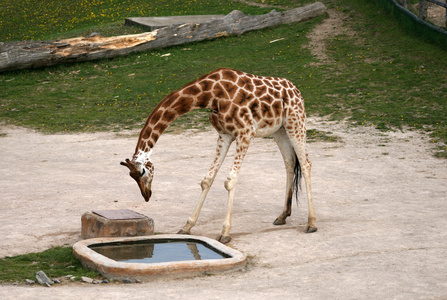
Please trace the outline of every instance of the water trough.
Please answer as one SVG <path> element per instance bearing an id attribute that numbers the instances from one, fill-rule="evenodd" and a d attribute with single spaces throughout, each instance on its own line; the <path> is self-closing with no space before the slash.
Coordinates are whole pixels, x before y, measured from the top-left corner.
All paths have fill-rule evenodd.
<path id="1" fill-rule="evenodd" d="M 74 255 L 87 267 L 96 270 L 108 279 L 123 280 L 121 279 L 142 280 L 170 275 L 179 276 L 192 276 L 200 274 L 216 273 L 240 269 L 246 265 L 246 256 L 238 251 L 209 238 L 198 236 L 171 234 L 128 237 L 102 237 L 89 239 L 77 242 L 73 247 Z"/>

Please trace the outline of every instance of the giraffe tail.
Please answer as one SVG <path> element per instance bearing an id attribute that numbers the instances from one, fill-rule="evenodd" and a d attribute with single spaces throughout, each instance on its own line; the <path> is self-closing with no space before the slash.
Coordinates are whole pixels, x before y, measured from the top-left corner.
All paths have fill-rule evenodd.
<path id="1" fill-rule="evenodd" d="M 298 195 L 300 187 L 300 183 L 302 175 L 302 173 L 300 163 L 296 154 L 295 155 L 295 160 L 294 175 L 294 179 L 292 187 L 296 199 L 297 205 L 299 204 Z"/>

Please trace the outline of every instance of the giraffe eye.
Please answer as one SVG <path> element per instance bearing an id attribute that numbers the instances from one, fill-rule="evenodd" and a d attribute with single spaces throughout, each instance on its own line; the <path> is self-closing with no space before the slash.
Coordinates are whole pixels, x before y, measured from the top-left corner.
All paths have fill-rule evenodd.
<path id="1" fill-rule="evenodd" d="M 143 168 L 143 170 L 141 172 L 140 176 L 143 176 L 145 173 L 145 168 Z"/>

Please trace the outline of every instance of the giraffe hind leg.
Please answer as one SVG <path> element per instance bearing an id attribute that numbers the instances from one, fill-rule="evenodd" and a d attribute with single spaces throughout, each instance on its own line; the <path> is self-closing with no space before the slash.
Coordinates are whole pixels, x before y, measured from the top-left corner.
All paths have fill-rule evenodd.
<path id="1" fill-rule="evenodd" d="M 306 150 L 305 139 L 301 137 L 298 137 L 292 133 L 288 133 L 289 137 L 292 144 L 301 167 L 301 171 L 305 181 L 307 194 L 308 206 L 308 221 L 304 231 L 307 233 L 311 233 L 317 231 L 316 222 L 316 216 L 314 208 L 313 201 L 311 185 L 311 162 L 307 155 Z M 301 129 L 305 132 L 305 128 Z"/>
<path id="2" fill-rule="evenodd" d="M 282 225 L 286 224 L 286 218 L 291 215 L 291 207 L 293 195 L 294 186 L 297 182 L 293 179 L 298 175 L 294 173 L 294 169 L 296 172 L 296 161 L 297 163 L 296 155 L 284 128 L 281 128 L 278 132 L 273 135 L 273 137 L 279 148 L 281 152 L 284 162 L 286 170 L 286 189 L 285 202 L 283 211 L 273 223 L 275 225 Z"/>
<path id="3" fill-rule="evenodd" d="M 312 233 L 317 231 L 317 228 L 315 224 L 316 222 L 316 216 L 314 208 L 312 195 L 311 188 L 311 163 L 307 155 L 307 153 L 304 160 L 303 176 L 304 175 L 306 186 L 308 201 L 308 221 L 307 223 L 304 231 L 307 233 Z"/>

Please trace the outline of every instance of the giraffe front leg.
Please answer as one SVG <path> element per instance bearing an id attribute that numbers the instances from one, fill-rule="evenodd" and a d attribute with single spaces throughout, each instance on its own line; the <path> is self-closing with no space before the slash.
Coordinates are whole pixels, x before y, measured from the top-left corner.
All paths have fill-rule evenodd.
<path id="1" fill-rule="evenodd" d="M 226 216 L 223 226 L 221 234 L 217 240 L 223 243 L 228 243 L 231 239 L 229 232 L 230 232 L 231 226 L 232 209 L 234 196 L 234 190 L 237 183 L 238 178 L 240 169 L 243 161 L 248 149 L 251 139 L 254 134 L 247 133 L 244 135 L 238 136 L 236 139 L 236 154 L 231 171 L 225 183 L 225 187 L 228 192 L 228 204 Z"/>
<path id="2" fill-rule="evenodd" d="M 231 176 L 226 180 L 225 185 L 226 190 L 227 188 L 228 194 L 228 203 L 227 212 L 225 220 L 223 224 L 221 235 L 217 238 L 218 241 L 225 244 L 231 241 L 230 233 L 231 225 L 232 211 L 234 196 L 234 192 L 237 181 L 237 177 L 233 177 Z"/>
<path id="3" fill-rule="evenodd" d="M 237 183 L 239 173 L 242 163 L 247 152 L 250 141 L 250 137 L 241 137 L 241 136 L 236 139 L 236 154 L 231 171 L 225 183 L 225 188 L 228 192 L 228 204 L 226 216 L 225 221 L 224 221 L 221 234 L 218 239 L 221 243 L 227 243 L 231 240 L 230 233 L 231 226 L 232 210 L 234 197 L 234 193 L 235 187 Z"/>
<path id="4" fill-rule="evenodd" d="M 218 139 L 216 151 L 216 156 L 207 176 L 202 180 L 201 185 L 202 191 L 194 211 L 188 219 L 185 225 L 177 234 L 190 234 L 191 229 L 196 223 L 205 200 L 218 171 L 224 160 L 230 146 L 233 140 L 232 136 L 224 135 L 220 134 Z"/>
<path id="5" fill-rule="evenodd" d="M 205 177 L 203 181 L 202 179 L 201 185 L 202 191 L 194 211 L 193 211 L 192 215 L 188 218 L 187 222 L 183 228 L 177 233 L 180 234 L 191 234 L 191 230 L 193 226 L 195 226 L 204 202 L 211 187 L 214 177 Z"/>

